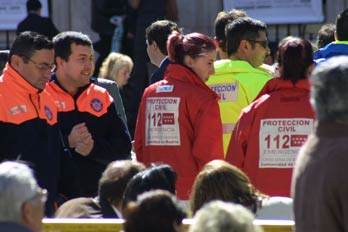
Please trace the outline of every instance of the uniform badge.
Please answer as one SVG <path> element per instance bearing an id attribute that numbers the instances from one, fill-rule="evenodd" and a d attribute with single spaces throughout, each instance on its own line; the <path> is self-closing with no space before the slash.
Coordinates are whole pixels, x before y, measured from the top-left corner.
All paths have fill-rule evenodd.
<path id="1" fill-rule="evenodd" d="M 101 101 L 99 99 L 95 98 L 91 100 L 90 104 L 94 111 L 99 112 L 103 109 L 103 105 Z"/>
<path id="2" fill-rule="evenodd" d="M 46 116 L 49 120 L 52 120 L 53 118 L 53 114 L 49 107 L 45 105 L 44 108 Z"/>

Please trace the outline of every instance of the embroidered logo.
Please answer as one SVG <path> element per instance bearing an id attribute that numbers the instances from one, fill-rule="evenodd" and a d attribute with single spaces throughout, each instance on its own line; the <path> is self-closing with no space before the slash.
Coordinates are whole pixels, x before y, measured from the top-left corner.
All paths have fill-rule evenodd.
<path id="1" fill-rule="evenodd" d="M 50 108 L 49 107 L 45 105 L 44 107 L 45 113 L 48 119 L 48 120 L 52 120 L 53 118 L 53 114 Z"/>
<path id="2" fill-rule="evenodd" d="M 103 105 L 101 101 L 99 99 L 95 98 L 91 100 L 90 104 L 94 111 L 99 112 L 103 109 Z"/>
<path id="3" fill-rule="evenodd" d="M 13 116 L 19 114 L 27 112 L 27 106 L 25 105 L 18 105 L 20 106 L 15 106 L 9 109 L 9 114 Z"/>

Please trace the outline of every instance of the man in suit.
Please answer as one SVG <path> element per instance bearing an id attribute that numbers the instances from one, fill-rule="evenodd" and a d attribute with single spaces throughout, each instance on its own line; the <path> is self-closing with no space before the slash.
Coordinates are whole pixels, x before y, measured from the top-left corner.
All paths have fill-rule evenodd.
<path id="1" fill-rule="evenodd" d="M 42 17 L 41 14 L 42 3 L 38 0 L 28 0 L 26 4 L 27 12 L 28 14 L 26 18 L 18 24 L 17 28 L 16 33 L 18 36 L 21 32 L 28 31 L 33 31 L 41 34 L 46 36 L 50 39 L 52 39 L 55 35 L 59 33 L 59 32 L 55 26 L 50 18 Z"/>
<path id="2" fill-rule="evenodd" d="M 168 58 L 167 45 L 167 41 L 168 37 L 173 31 L 177 31 L 181 33 L 181 30 L 176 23 L 168 20 L 159 20 L 151 24 L 146 30 L 146 35 L 147 53 L 150 59 L 151 63 L 160 68 L 156 70 L 151 77 L 150 84 L 152 84 L 163 79 L 163 76 L 166 68 L 170 63 Z"/>
<path id="3" fill-rule="evenodd" d="M 99 185 L 98 196 L 94 198 L 89 198 L 83 197 L 70 200 L 60 206 L 56 213 L 56 217 L 61 218 L 122 218 L 122 212 L 123 194 L 129 180 L 137 173 L 145 169 L 144 165 L 138 162 L 129 160 L 124 160 L 122 161 L 115 161 L 109 164 L 99 180 Z"/>

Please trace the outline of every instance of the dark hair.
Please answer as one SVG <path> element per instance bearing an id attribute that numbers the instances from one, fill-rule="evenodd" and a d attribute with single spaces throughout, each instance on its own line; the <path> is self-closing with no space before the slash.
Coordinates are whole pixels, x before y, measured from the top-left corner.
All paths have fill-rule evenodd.
<path id="1" fill-rule="evenodd" d="M 336 21 L 336 31 L 337 39 L 341 41 L 347 41 L 348 39 L 348 30 L 347 32 L 348 24 L 348 9 L 345 9 L 337 16 Z"/>
<path id="2" fill-rule="evenodd" d="M 241 17 L 226 25 L 225 31 L 226 30 L 225 32 L 227 41 L 226 40 L 227 52 L 228 56 L 230 56 L 235 53 L 236 53 L 239 47 L 242 40 L 255 40 L 258 36 L 259 38 L 259 32 L 263 32 L 267 33 L 267 28 L 266 24 L 258 20 L 253 19 L 249 17 Z"/>
<path id="3" fill-rule="evenodd" d="M 7 61 L 8 63 L 9 55 L 9 50 L 0 50 L 0 75 L 2 74 L 3 70 L 6 65 Z"/>
<path id="4" fill-rule="evenodd" d="M 204 204 L 214 200 L 221 200 L 223 201 L 237 203 L 249 208 L 255 213 L 257 200 L 256 196 L 258 195 L 246 174 L 236 167 L 222 160 L 215 160 L 206 164 L 201 171 L 196 177 L 192 188 L 192 192 L 190 198 L 190 206 L 193 214 L 199 210 Z M 223 185 L 221 182 L 223 179 Z"/>
<path id="5" fill-rule="evenodd" d="M 167 43 L 169 35 L 174 31 L 181 32 L 179 33 L 183 32 L 181 30 L 176 23 L 168 20 L 158 20 L 160 21 L 156 21 L 146 28 L 146 38 L 148 42 L 151 46 L 154 40 L 158 46 L 160 50 L 164 55 L 168 55 L 167 48 Z"/>
<path id="6" fill-rule="evenodd" d="M 169 37 L 167 47 L 169 58 L 172 62 L 184 65 L 184 57 L 187 55 L 193 58 L 196 58 L 202 54 L 212 50 L 216 50 L 216 47 L 213 39 L 203 34 L 197 33 L 192 33 L 185 35 L 179 33 L 174 31 Z"/>
<path id="7" fill-rule="evenodd" d="M 29 0 L 26 2 L 26 6 L 27 12 L 34 11 L 36 11 L 42 8 L 42 5 L 40 1 L 38 0 Z"/>
<path id="8" fill-rule="evenodd" d="M 59 57 L 66 61 L 68 61 L 69 57 L 72 53 L 71 48 L 71 44 L 81 45 L 84 46 L 93 47 L 92 42 L 88 36 L 80 32 L 72 31 L 66 31 L 60 33 L 53 38 L 54 47 L 55 57 Z"/>
<path id="9" fill-rule="evenodd" d="M 278 63 L 281 68 L 280 70 L 281 72 L 280 74 L 282 78 L 286 80 L 291 80 L 295 84 L 299 79 L 303 79 L 307 78 L 306 72 L 309 66 L 313 64 L 313 50 L 311 44 L 307 40 L 298 38 L 292 38 L 281 44 L 278 50 Z"/>
<path id="10" fill-rule="evenodd" d="M 141 194 L 138 198 L 136 202 L 130 203 L 124 212 L 125 220 L 124 228 L 125 232 L 160 232 L 164 231 L 169 232 L 175 232 L 176 230 L 174 224 L 178 225 L 182 225 L 182 220 L 187 216 L 183 209 L 179 206 L 178 202 L 174 196 L 167 191 L 161 190 L 154 190 Z"/>
<path id="11" fill-rule="evenodd" d="M 27 31 L 23 32 L 17 36 L 12 45 L 10 50 L 9 57 L 9 61 L 11 64 L 11 59 L 13 55 L 17 55 L 23 57 L 24 62 L 28 62 L 28 58 L 31 58 L 34 52 L 38 50 L 46 49 L 51 50 L 53 49 L 53 43 L 45 36 L 35 32 Z"/>
<path id="12" fill-rule="evenodd" d="M 130 179 L 135 175 L 146 168 L 144 165 L 138 162 L 129 160 L 121 160 L 119 161 L 115 161 L 109 164 L 103 173 L 99 181 L 98 190 L 98 195 L 102 202 L 105 200 L 112 204 L 114 203 L 118 203 L 122 201 L 124 192 L 127 185 Z"/>
<path id="13" fill-rule="evenodd" d="M 222 51 L 226 52 L 226 41 L 225 28 L 227 24 L 231 22 L 240 17 L 246 17 L 247 15 L 245 11 L 233 9 L 231 11 L 227 13 L 223 11 L 218 13 L 214 23 L 215 37 L 219 44 L 219 46 L 222 50 Z"/>
<path id="14" fill-rule="evenodd" d="M 322 25 L 322 26 L 318 32 L 317 40 L 316 44 L 318 48 L 319 49 L 324 47 L 328 44 L 334 41 L 335 41 L 334 35 L 336 28 L 334 24 L 327 23 L 329 24 L 327 24 Z"/>
<path id="15" fill-rule="evenodd" d="M 157 165 L 149 168 L 135 175 L 129 182 L 124 193 L 123 208 L 127 205 L 129 201 L 135 201 L 137 198 L 137 196 L 144 192 L 151 190 L 158 189 L 166 190 L 174 194 L 175 194 L 175 186 L 177 178 L 176 174 L 172 167 L 168 165 Z"/>

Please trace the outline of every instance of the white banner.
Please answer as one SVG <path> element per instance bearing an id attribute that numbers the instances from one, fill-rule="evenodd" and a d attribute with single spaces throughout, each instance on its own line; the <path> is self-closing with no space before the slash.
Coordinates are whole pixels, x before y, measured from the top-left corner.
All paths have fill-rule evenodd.
<path id="1" fill-rule="evenodd" d="M 21 21 L 27 16 L 26 5 L 26 0 L 0 0 L 0 30 L 16 30 L 17 26 L 17 24 Z M 41 15 L 46 17 L 49 15 L 48 12 L 48 0 L 39 0 L 42 4 L 42 8 Z"/>
<path id="2" fill-rule="evenodd" d="M 322 5 L 322 0 L 256 0 L 224 0 L 224 11 L 229 12 L 232 8 L 243 10 L 247 12 L 248 16 L 262 21 L 268 24 L 281 24 L 304 23 L 314 23 L 323 22 L 324 19 Z"/>

